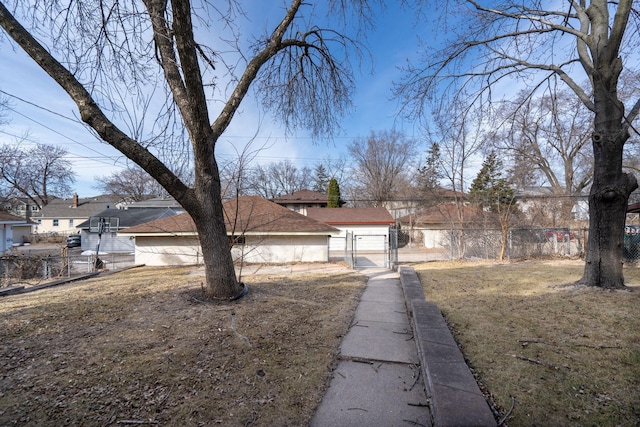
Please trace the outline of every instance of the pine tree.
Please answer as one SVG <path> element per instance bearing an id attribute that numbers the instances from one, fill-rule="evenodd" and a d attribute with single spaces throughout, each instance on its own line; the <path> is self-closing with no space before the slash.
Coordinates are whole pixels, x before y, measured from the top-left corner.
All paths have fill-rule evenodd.
<path id="1" fill-rule="evenodd" d="M 315 173 L 313 191 L 324 194 L 327 194 L 328 188 L 327 188 L 330 180 L 325 168 L 322 164 L 318 164 L 315 168 Z"/>
<path id="2" fill-rule="evenodd" d="M 497 156 L 495 152 L 491 152 L 488 157 L 484 160 L 480 171 L 470 187 L 469 193 L 482 208 L 492 213 L 498 220 L 500 224 L 501 234 L 501 246 L 498 258 L 501 262 L 506 254 L 508 232 L 515 215 L 518 211 L 515 196 L 515 190 L 510 186 L 508 181 L 502 177 L 503 164 Z"/>
<path id="3" fill-rule="evenodd" d="M 337 181 L 335 178 L 331 178 L 328 185 L 328 189 L 327 208 L 339 208 L 341 205 L 340 189 Z"/>
<path id="4" fill-rule="evenodd" d="M 441 164 L 439 143 L 434 142 L 427 152 L 426 164 L 418 169 L 418 184 L 422 193 L 431 192 L 437 189 L 442 178 L 442 173 L 440 169 L 440 164 Z"/>
<path id="5" fill-rule="evenodd" d="M 511 187 L 506 179 L 502 176 L 503 162 L 498 158 L 496 153 L 492 151 L 483 162 L 481 169 L 476 177 L 473 181 L 469 190 L 469 194 L 483 209 L 487 209 L 493 212 L 500 212 L 502 207 L 514 205 L 515 190 Z"/>

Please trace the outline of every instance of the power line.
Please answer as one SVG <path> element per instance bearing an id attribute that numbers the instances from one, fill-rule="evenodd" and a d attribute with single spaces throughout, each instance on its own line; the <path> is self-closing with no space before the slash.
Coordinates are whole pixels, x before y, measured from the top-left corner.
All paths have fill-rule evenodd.
<path id="1" fill-rule="evenodd" d="M 37 108 L 76 123 L 83 123 L 78 120 L 74 118 L 69 117 L 57 112 L 46 108 L 42 106 L 32 102 L 24 99 L 16 95 L 12 94 L 0 89 L 0 93 L 4 94 L 10 97 Z M 16 111 L 13 108 L 12 111 Z M 10 109 L 12 108 L 6 107 Z"/>

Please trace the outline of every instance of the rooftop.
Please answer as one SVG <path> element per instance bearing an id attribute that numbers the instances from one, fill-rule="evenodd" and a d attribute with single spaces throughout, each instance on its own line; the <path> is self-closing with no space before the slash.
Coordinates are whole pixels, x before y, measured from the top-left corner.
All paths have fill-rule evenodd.
<path id="1" fill-rule="evenodd" d="M 266 233 L 306 233 L 333 234 L 337 232 L 335 228 L 290 210 L 260 197 L 254 196 L 243 196 L 223 203 L 225 218 L 225 224 L 229 233 L 237 234 Z M 175 233 L 188 234 L 196 232 L 195 224 L 189 215 L 185 213 L 139 225 L 126 230 L 126 234 L 158 234 Z"/>

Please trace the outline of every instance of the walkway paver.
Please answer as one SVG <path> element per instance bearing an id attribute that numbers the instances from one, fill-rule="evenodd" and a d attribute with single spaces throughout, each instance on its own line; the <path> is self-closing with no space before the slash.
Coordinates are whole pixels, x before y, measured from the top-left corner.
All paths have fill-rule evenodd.
<path id="1" fill-rule="evenodd" d="M 356 311 L 352 325 L 342 342 L 339 354 L 340 361 L 334 373 L 328 389 L 311 423 L 312 427 L 407 426 L 430 426 L 431 420 L 415 342 L 407 313 L 398 273 L 384 269 L 364 269 L 369 280 Z"/>

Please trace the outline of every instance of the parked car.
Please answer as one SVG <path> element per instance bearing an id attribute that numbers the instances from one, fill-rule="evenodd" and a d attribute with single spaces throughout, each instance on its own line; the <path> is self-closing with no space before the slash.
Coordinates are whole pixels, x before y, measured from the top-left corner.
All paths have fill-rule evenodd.
<path id="1" fill-rule="evenodd" d="M 81 235 L 79 234 L 75 234 L 67 237 L 66 241 L 66 245 L 68 248 L 79 247 L 81 246 Z"/>

